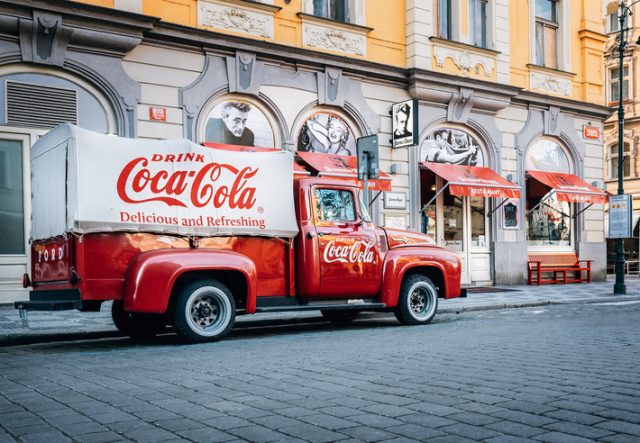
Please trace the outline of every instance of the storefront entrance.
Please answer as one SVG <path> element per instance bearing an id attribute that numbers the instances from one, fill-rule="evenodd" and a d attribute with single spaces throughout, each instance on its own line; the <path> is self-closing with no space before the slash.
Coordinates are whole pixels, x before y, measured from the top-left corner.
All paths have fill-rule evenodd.
<path id="1" fill-rule="evenodd" d="M 458 254 L 462 262 L 462 284 L 485 285 L 493 283 L 493 273 L 490 228 L 490 197 L 512 197 L 519 196 L 519 189 L 500 177 L 488 168 L 454 165 L 423 163 L 421 170 L 421 230 L 434 238 L 437 243 Z"/>

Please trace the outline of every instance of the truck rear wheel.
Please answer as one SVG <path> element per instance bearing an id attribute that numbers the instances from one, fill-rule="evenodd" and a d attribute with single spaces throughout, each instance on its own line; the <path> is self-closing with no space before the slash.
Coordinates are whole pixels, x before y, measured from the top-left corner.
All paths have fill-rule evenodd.
<path id="1" fill-rule="evenodd" d="M 125 311 L 121 300 L 115 300 L 112 305 L 112 320 L 117 329 L 124 334 L 132 338 L 136 338 L 153 337 L 162 331 L 167 325 L 167 319 L 165 315 L 161 314 L 135 313 Z"/>
<path id="2" fill-rule="evenodd" d="M 409 325 L 428 324 L 434 317 L 437 309 L 438 297 L 437 289 L 430 279 L 420 274 L 414 274 L 405 278 L 400 289 L 398 304 L 395 310 L 395 316 L 402 324 Z"/>
<path id="3" fill-rule="evenodd" d="M 185 286 L 176 296 L 174 314 L 174 326 L 179 336 L 188 341 L 195 342 L 216 341 L 226 336 L 232 327 L 235 320 L 235 300 L 226 285 L 214 279 L 204 279 L 195 281 Z"/>

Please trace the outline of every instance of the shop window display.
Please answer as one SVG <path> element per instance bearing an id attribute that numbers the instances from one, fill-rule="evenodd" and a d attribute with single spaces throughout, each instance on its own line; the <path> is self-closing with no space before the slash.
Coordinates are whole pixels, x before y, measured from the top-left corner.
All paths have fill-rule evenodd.
<path id="1" fill-rule="evenodd" d="M 526 192 L 527 215 L 526 220 L 527 241 L 530 246 L 570 246 L 573 221 L 571 203 L 559 201 L 555 192 L 536 180 L 527 179 Z M 525 159 L 525 169 L 552 172 L 570 173 L 570 162 L 565 152 L 559 144 L 552 140 L 543 139 L 538 141 L 528 149 Z"/>

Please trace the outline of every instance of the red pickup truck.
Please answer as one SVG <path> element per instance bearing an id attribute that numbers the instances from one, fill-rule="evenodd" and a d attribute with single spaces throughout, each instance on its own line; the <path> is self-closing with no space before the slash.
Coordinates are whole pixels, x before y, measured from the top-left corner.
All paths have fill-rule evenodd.
<path id="1" fill-rule="evenodd" d="M 16 308 L 26 310 L 99 309 L 102 301 L 113 300 L 112 315 L 117 329 L 130 336 L 152 336 L 171 323 L 182 338 L 194 342 L 217 340 L 227 335 L 237 315 L 294 310 L 320 310 L 329 321 L 350 321 L 361 311 L 390 311 L 404 324 L 425 324 L 433 320 L 439 299 L 461 296 L 460 278 L 461 264 L 457 255 L 435 245 L 427 235 L 374 226 L 360 198 L 361 190 L 357 180 L 320 177 L 309 165 L 296 165 L 291 152 L 243 152 L 195 145 L 185 140 L 136 140 L 99 135 L 65 124 L 41 138 L 32 150 L 33 185 L 32 276 L 25 275 L 25 287 L 33 286 L 29 301 L 15 302 Z"/>

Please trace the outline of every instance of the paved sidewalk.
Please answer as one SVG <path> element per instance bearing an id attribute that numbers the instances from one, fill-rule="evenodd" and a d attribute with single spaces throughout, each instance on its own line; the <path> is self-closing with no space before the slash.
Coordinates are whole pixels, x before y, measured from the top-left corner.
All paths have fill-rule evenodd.
<path id="1" fill-rule="evenodd" d="M 587 284 L 528 286 L 512 286 L 489 289 L 496 292 L 470 292 L 468 297 L 449 300 L 440 300 L 437 314 L 453 314 L 465 311 L 517 308 L 566 303 L 583 303 L 640 301 L 640 277 L 626 277 L 627 294 L 623 296 L 613 295 L 614 276 L 609 276 L 609 281 Z M 113 325 L 110 314 L 111 303 L 104 303 L 100 312 L 59 311 L 55 312 L 29 312 L 29 328 L 23 327 L 17 310 L 10 306 L 0 306 L 0 346 L 7 345 L 54 341 L 109 337 L 120 335 Z M 287 322 L 308 322 L 321 320 L 319 311 L 260 314 L 238 318 L 236 323 L 238 327 L 257 326 L 283 320 Z"/>

